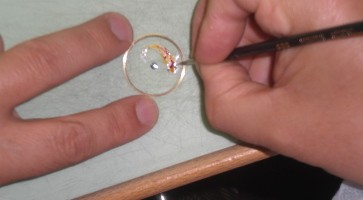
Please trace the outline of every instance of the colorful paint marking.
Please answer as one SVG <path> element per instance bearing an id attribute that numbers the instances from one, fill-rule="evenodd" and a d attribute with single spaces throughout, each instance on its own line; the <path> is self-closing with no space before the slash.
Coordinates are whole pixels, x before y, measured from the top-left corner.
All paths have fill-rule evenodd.
<path id="1" fill-rule="evenodd" d="M 177 67 L 176 59 L 174 55 L 170 53 L 170 52 L 166 47 L 156 44 L 152 44 L 142 51 L 142 57 L 146 57 L 148 49 L 152 49 L 157 51 L 160 55 L 162 58 L 163 62 L 167 67 L 167 71 L 174 74 L 176 73 L 178 68 Z M 156 63 L 154 62 L 149 66 L 153 69 L 158 69 L 158 67 Z"/>

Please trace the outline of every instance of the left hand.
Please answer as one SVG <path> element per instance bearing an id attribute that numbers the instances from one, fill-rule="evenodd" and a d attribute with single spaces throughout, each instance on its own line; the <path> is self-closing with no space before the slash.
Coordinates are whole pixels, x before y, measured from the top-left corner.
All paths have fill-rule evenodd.
<path id="1" fill-rule="evenodd" d="M 132 40 L 132 29 L 126 18 L 115 13 L 107 13 L 81 25 L 46 36 L 25 42 L 9 50 L 4 52 L 3 43 L 0 39 L 0 185 L 44 174 L 75 164 L 119 145 L 130 141 L 150 130 L 157 120 L 158 112 L 156 105 L 150 98 L 143 96 L 134 96 L 114 102 L 102 108 L 67 116 L 49 119 L 22 120 L 14 110 L 17 105 L 93 67 L 104 63 L 118 56 L 128 48 Z"/>

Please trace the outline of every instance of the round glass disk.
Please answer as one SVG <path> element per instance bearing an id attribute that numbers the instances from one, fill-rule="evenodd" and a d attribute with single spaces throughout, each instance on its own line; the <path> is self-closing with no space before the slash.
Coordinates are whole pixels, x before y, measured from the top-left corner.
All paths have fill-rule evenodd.
<path id="1" fill-rule="evenodd" d="M 182 65 L 180 66 L 176 64 L 183 60 L 183 56 L 181 51 L 177 44 L 167 37 L 161 35 L 153 34 L 144 36 L 134 41 L 128 50 L 124 55 L 123 60 L 123 71 L 128 81 L 135 89 L 141 93 L 154 96 L 159 96 L 164 95 L 176 89 L 181 82 L 185 74 L 185 67 Z"/>

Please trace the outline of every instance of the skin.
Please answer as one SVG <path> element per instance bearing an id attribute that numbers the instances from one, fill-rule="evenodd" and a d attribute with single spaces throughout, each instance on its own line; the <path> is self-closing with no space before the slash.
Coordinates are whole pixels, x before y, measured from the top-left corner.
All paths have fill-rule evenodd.
<path id="1" fill-rule="evenodd" d="M 212 126 L 246 142 L 268 148 L 276 152 L 324 169 L 347 180 L 363 185 L 363 126 L 363 55 L 363 40 L 361 36 L 300 47 L 262 56 L 245 58 L 236 62 L 222 62 L 235 47 L 258 42 L 271 38 L 291 35 L 363 20 L 363 2 L 358 0 L 323 0 L 319 1 L 311 0 L 304 1 L 296 0 L 200 0 L 195 11 L 193 22 L 192 42 L 194 55 L 199 64 L 198 71 L 203 81 L 205 89 L 205 102 L 208 119 Z"/>
<path id="2" fill-rule="evenodd" d="M 144 96 L 134 96 L 119 100 L 104 107 L 72 115 L 49 119 L 38 119 L 24 120 L 13 110 L 16 106 L 49 89 L 70 79 L 75 76 L 92 68 L 100 65 L 122 54 L 130 46 L 132 39 L 132 29 L 125 17 L 115 13 L 107 13 L 81 25 L 25 42 L 5 51 L 2 39 L 0 41 L 0 94 L 1 98 L 0 105 L 0 156 L 1 160 L 0 169 L 0 186 L 16 181 L 41 175 L 73 165 L 112 148 L 133 140 L 151 129 L 156 122 L 158 115 L 158 109 L 153 100 Z"/>

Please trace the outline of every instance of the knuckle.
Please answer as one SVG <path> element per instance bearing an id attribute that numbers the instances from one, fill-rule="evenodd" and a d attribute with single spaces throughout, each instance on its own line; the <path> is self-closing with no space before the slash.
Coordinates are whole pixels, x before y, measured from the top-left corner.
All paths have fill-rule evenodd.
<path id="1" fill-rule="evenodd" d="M 108 40 L 103 36 L 102 32 L 86 27 L 84 33 L 85 34 L 81 34 L 80 42 L 83 44 L 92 44 L 93 48 L 89 50 L 97 51 L 95 52 L 97 55 L 101 55 L 107 52 L 107 48 L 105 46 L 106 41 L 104 40 Z"/>
<path id="2" fill-rule="evenodd" d="M 59 49 L 55 43 L 51 43 L 43 39 L 38 38 L 38 39 L 31 40 L 23 43 L 19 52 L 19 56 L 22 61 L 27 64 L 28 68 L 26 69 L 33 73 L 37 73 L 41 77 L 49 74 L 49 69 L 55 69 L 48 66 L 58 66 L 59 59 L 57 59 L 59 53 Z"/>
<path id="3" fill-rule="evenodd" d="M 55 151 L 61 162 L 65 162 L 66 164 L 70 165 L 78 163 L 83 160 L 86 159 L 92 155 L 92 145 L 93 147 L 92 133 L 86 126 L 79 122 L 62 122 L 59 126 L 58 131 L 53 139 L 53 146 Z"/>
<path id="4" fill-rule="evenodd" d="M 127 141 L 128 139 L 129 133 L 131 128 L 129 128 L 131 125 L 131 120 L 128 120 L 127 124 L 126 121 L 121 119 L 124 118 L 119 114 L 124 112 L 123 110 L 119 110 L 114 108 L 115 109 L 111 109 L 109 114 L 107 117 L 107 123 L 108 121 L 107 127 L 109 133 L 112 138 L 111 140 L 117 143 L 121 141 Z"/>

